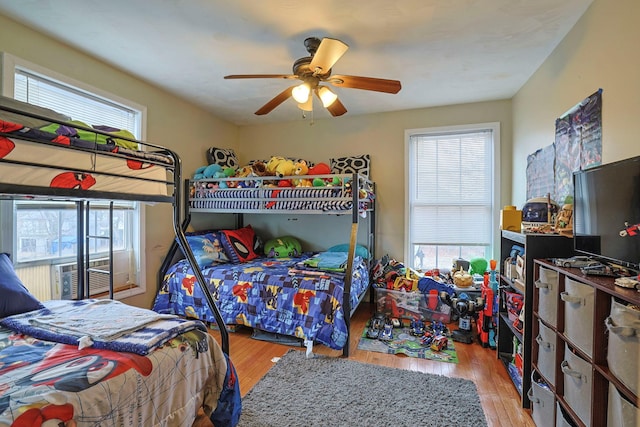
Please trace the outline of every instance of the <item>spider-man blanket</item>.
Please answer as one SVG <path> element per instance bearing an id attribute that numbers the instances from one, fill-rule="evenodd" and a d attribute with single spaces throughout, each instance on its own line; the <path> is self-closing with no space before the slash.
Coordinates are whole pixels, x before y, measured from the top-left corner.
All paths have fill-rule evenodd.
<path id="1" fill-rule="evenodd" d="M 79 350 L 77 345 L 58 344 L 15 333 L 0 326 L 0 425 L 19 427 L 48 425 L 73 426 L 149 426 L 162 425 L 191 426 L 200 407 L 219 425 L 235 425 L 240 407 L 235 372 L 213 337 L 200 330 L 192 330 L 169 341 L 146 356 L 130 353 L 90 348 Z M 237 390 L 237 405 L 229 404 L 229 390 Z M 217 404 L 221 396 L 224 403 Z M 228 419 L 223 424 L 218 419 Z"/>
<path id="2" fill-rule="evenodd" d="M 305 255 L 297 258 L 260 258 L 241 264 L 225 264 L 204 268 L 202 273 L 226 324 L 237 324 L 256 328 L 269 332 L 296 337 L 324 344 L 334 349 L 342 349 L 346 343 L 348 330 L 344 319 L 351 314 L 343 312 L 344 275 L 300 271 L 297 264 L 310 256 Z M 216 322 L 188 263 L 183 259 L 169 268 L 153 308 L 156 312 L 192 316 L 208 322 Z M 361 258 L 355 257 L 351 290 L 351 307 L 356 307 L 359 297 L 368 287 L 368 270 Z"/>

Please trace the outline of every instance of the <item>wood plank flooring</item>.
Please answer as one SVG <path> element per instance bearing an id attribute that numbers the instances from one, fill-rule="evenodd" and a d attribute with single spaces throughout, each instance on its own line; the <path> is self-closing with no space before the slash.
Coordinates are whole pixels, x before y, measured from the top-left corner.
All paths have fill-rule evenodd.
<path id="1" fill-rule="evenodd" d="M 467 379 L 474 381 L 479 391 L 481 402 L 490 427 L 535 426 L 528 411 L 520 408 L 520 398 L 503 365 L 496 357 L 496 352 L 477 343 L 470 344 L 456 343 L 456 349 L 460 363 L 454 364 L 413 358 L 402 355 L 392 355 L 358 350 L 357 347 L 361 333 L 372 313 L 371 306 L 363 301 L 352 319 L 352 329 L 350 359 L 366 363 Z M 230 353 L 238 374 L 241 392 L 243 396 L 252 388 L 273 365 L 272 359 L 283 355 L 293 347 L 251 339 L 251 332 L 247 329 L 241 329 L 230 334 Z M 314 353 L 341 357 L 342 353 L 317 344 L 314 348 Z M 219 340 L 219 333 L 212 330 L 211 334 Z M 452 402 L 452 410 L 455 410 L 455 402 Z"/>

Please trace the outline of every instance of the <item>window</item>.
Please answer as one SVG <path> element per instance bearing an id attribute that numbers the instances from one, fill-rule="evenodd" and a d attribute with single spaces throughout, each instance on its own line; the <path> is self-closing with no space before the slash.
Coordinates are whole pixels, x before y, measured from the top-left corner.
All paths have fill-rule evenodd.
<path id="1" fill-rule="evenodd" d="M 494 208 L 498 193 L 499 174 L 497 170 L 499 150 L 499 123 L 453 127 L 412 130 L 406 131 L 408 184 L 407 188 L 408 212 L 405 262 L 415 269 L 451 268 L 454 260 L 460 258 L 468 260 L 477 257 L 491 259 L 494 245 L 494 236 L 497 229 L 497 216 Z"/>
<path id="2" fill-rule="evenodd" d="M 11 223 L 10 233 L 3 232 L 1 244 L 3 251 L 11 252 L 19 277 L 39 277 L 38 282 L 23 280 L 28 287 L 34 286 L 41 287 L 34 293 L 52 298 L 76 296 L 75 292 L 64 295 L 60 289 L 60 272 L 72 272 L 77 268 L 78 236 L 83 236 L 91 267 L 108 265 L 109 249 L 113 245 L 114 287 L 118 298 L 145 292 L 143 260 L 137 255 L 142 253 L 143 243 L 141 233 L 144 209 L 138 202 L 124 201 L 92 201 L 80 211 L 76 202 L 15 200 L 2 202 L 2 219 L 4 224 Z M 3 95 L 51 109 L 88 125 L 104 125 L 129 131 L 139 139 L 144 139 L 145 108 L 63 76 L 5 53 L 2 57 Z M 91 297 L 105 292 L 105 286 L 96 286 L 90 278 Z M 40 283 L 42 275 L 50 277 L 48 283 Z M 107 283 L 102 276 L 96 283 Z M 76 275 L 72 279 L 77 283 Z"/>

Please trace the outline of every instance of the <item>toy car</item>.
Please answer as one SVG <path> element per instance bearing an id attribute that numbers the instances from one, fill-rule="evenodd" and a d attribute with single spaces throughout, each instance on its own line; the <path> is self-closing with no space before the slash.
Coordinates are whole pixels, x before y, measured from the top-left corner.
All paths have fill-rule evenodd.
<path id="1" fill-rule="evenodd" d="M 371 319 L 366 334 L 367 338 L 374 339 L 378 339 L 382 330 L 385 326 L 386 322 L 386 316 L 381 313 L 375 313 Z"/>
<path id="2" fill-rule="evenodd" d="M 432 351 L 441 351 L 447 348 L 448 344 L 448 339 L 446 336 L 442 335 L 437 335 L 433 340 L 430 347 Z"/>
<path id="3" fill-rule="evenodd" d="M 586 256 L 575 256 L 568 258 L 559 258 L 555 260 L 555 264 L 562 267 L 581 268 L 591 266 L 596 266 L 601 264 L 597 261 L 593 260 Z"/>
<path id="4" fill-rule="evenodd" d="M 606 265 L 602 264 L 592 266 L 588 266 L 581 268 L 581 273 L 588 275 L 595 275 L 616 277 L 629 276 L 629 271 L 623 268 Z"/>
<path id="5" fill-rule="evenodd" d="M 385 323 L 384 328 L 381 332 L 379 336 L 379 339 L 383 341 L 388 341 L 392 340 L 393 336 L 393 325 L 390 323 Z"/>

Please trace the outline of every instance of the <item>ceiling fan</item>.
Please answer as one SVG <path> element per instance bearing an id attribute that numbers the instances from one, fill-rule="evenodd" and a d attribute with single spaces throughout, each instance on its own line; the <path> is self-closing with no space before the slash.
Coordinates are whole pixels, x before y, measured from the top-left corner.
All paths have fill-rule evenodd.
<path id="1" fill-rule="evenodd" d="M 311 111 L 313 94 L 317 96 L 333 117 L 340 116 L 346 113 L 346 109 L 331 89 L 322 83 L 327 83 L 336 87 L 360 89 L 395 94 L 401 89 L 401 81 L 367 77 L 343 75 L 331 75 L 332 68 L 348 49 L 348 45 L 337 39 L 309 37 L 303 41 L 309 56 L 298 59 L 293 63 L 293 74 L 258 74 L 228 75 L 223 78 L 228 79 L 274 78 L 291 79 L 300 79 L 302 83 L 291 86 L 280 93 L 255 112 L 256 115 L 263 115 L 267 114 L 292 96 L 297 103 L 299 107 L 306 111 Z"/>

